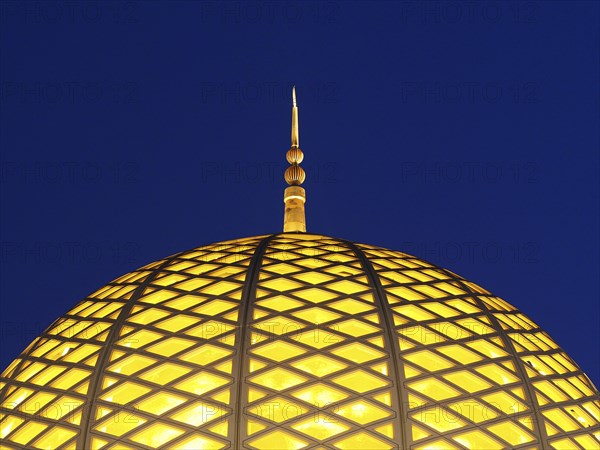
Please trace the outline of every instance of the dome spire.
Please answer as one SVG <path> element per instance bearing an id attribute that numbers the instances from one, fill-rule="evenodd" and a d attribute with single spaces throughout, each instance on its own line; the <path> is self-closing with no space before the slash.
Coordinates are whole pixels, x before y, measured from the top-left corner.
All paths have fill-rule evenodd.
<path id="1" fill-rule="evenodd" d="M 306 223 L 304 206 L 306 199 L 305 190 L 300 186 L 304 181 L 306 176 L 304 171 L 299 165 L 303 160 L 304 156 L 302 151 L 299 147 L 298 109 L 296 101 L 296 94 L 295 85 L 292 88 L 292 116 L 291 139 L 291 146 L 286 155 L 286 159 L 290 165 L 285 172 L 284 177 L 289 186 L 285 189 L 284 196 L 285 209 L 284 212 L 284 232 L 306 232 Z"/>

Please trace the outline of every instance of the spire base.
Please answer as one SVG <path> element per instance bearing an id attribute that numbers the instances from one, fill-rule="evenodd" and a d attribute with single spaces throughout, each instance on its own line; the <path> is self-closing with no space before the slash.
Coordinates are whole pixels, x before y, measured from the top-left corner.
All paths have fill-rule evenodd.
<path id="1" fill-rule="evenodd" d="M 285 205 L 284 216 L 284 232 L 306 232 L 306 227 L 305 210 L 304 205 L 306 201 L 306 196 L 304 188 L 297 186 L 290 186 L 284 190 L 284 201 Z"/>

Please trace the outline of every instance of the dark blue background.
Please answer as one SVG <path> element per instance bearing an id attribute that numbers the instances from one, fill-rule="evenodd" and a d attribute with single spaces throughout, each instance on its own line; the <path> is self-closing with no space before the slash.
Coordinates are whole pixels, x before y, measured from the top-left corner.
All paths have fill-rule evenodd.
<path id="1" fill-rule="evenodd" d="M 548 331 L 599 385 L 598 102 L 598 2 L 386 2 L 382 3 L 212 2 L 9 2 L 2 2 L 1 87 L 2 122 L 1 211 L 1 367 L 5 367 L 47 325 L 90 292 L 123 273 L 172 253 L 216 241 L 281 231 L 284 155 L 289 145 L 290 85 L 298 85 L 302 147 L 305 153 L 308 227 L 312 231 L 413 253 L 465 276 L 513 303 Z"/>

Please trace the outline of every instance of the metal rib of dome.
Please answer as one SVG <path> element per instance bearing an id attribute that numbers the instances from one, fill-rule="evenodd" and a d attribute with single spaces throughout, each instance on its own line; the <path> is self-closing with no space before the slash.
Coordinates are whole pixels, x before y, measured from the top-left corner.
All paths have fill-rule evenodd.
<path id="1" fill-rule="evenodd" d="M 285 233 L 217 243 L 170 256 L 119 278 L 89 296 L 57 320 L 4 371 L 0 379 L 1 416 L 0 433 L 2 448 L 69 449 L 356 449 L 586 449 L 598 448 L 600 395 L 589 379 L 543 330 L 510 304 L 451 272 L 404 253 L 323 236 L 301 233 Z"/>

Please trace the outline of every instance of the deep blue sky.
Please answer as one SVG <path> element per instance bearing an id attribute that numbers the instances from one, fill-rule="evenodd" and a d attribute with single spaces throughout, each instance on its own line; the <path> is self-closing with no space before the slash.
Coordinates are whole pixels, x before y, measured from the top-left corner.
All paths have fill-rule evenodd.
<path id="1" fill-rule="evenodd" d="M 175 252 L 216 241 L 282 230 L 285 153 L 289 145 L 290 87 L 296 83 L 300 108 L 301 146 L 305 153 L 308 230 L 409 252 L 460 273 L 519 307 L 552 335 L 598 385 L 600 381 L 599 328 L 599 109 L 598 2 L 443 2 L 325 3 L 111 2 L 2 2 L 1 46 L 1 365 L 3 369 L 40 331 L 87 294 L 121 274 Z"/>

